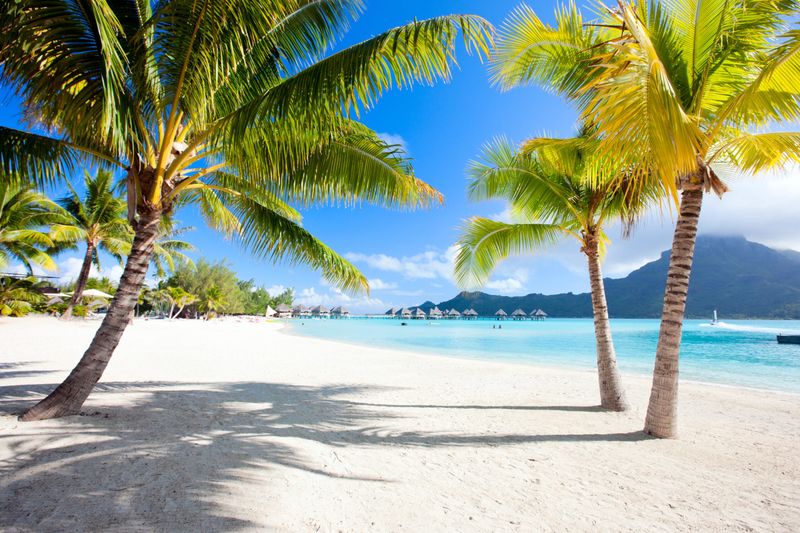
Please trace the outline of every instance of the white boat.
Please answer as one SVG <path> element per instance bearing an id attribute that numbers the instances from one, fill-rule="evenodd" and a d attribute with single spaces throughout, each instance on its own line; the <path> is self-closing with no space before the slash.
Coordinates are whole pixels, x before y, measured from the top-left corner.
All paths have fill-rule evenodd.
<path id="1" fill-rule="evenodd" d="M 718 320 L 717 311 L 716 308 L 713 312 L 713 318 L 710 324 L 711 326 L 716 325 L 718 324 Z"/>

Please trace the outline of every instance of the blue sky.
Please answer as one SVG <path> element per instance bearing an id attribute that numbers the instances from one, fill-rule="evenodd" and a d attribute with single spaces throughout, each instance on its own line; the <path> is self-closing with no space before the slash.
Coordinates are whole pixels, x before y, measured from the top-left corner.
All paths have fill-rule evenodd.
<path id="1" fill-rule="evenodd" d="M 370 298 L 345 296 L 321 282 L 319 273 L 305 268 L 271 264 L 254 258 L 244 250 L 205 227 L 197 214 L 186 210 L 178 215 L 181 222 L 198 228 L 186 236 L 198 249 L 194 256 L 226 261 L 243 278 L 251 278 L 268 287 L 294 287 L 303 303 L 343 303 L 358 311 L 378 311 L 390 306 L 412 306 L 428 299 L 439 301 L 452 297 L 458 290 L 451 278 L 452 245 L 458 237 L 458 226 L 468 215 L 505 216 L 503 202 L 470 203 L 466 199 L 464 169 L 485 143 L 502 134 L 516 141 L 537 135 L 567 136 L 573 133 L 577 114 L 559 98 L 533 87 L 504 92 L 490 85 L 486 65 L 462 51 L 458 54 L 459 67 L 451 83 L 390 92 L 362 117 L 364 122 L 393 141 L 404 145 L 413 159 L 417 175 L 445 194 L 445 206 L 423 211 L 401 212 L 366 206 L 350 208 L 329 207 L 304 210 L 304 227 L 356 263 L 373 282 Z M 800 173 L 794 168 L 789 174 L 753 180 L 734 180 L 732 193 L 722 202 L 712 199 L 707 202 L 700 231 L 708 233 L 743 234 L 756 241 L 778 247 L 800 249 L 800 239 L 795 228 L 800 227 Z M 508 294 L 579 292 L 589 289 L 583 261 L 575 243 L 567 241 L 536 257 L 518 258 L 503 263 L 485 289 L 489 292 Z M 367 9 L 341 44 L 352 44 L 416 18 L 420 19 L 451 13 L 477 13 L 498 26 L 519 2 L 502 0 L 384 2 L 367 0 Z M 655 214 L 641 223 L 633 239 L 622 242 L 615 228 L 610 231 L 613 243 L 605 267 L 605 274 L 618 278 L 656 257 L 671 244 L 671 220 L 668 214 Z M 11 96 L 2 101 L 0 124 L 16 127 L 20 107 Z M 76 275 L 79 253 L 59 256 L 62 276 Z M 545 18 L 550 18 L 555 2 L 543 1 L 530 4 Z M 119 269 L 107 260 L 106 274 L 118 275 Z"/>

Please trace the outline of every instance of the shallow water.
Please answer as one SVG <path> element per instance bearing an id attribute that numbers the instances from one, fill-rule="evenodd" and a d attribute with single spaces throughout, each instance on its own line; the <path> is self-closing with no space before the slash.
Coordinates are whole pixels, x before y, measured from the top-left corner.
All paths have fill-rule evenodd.
<path id="1" fill-rule="evenodd" d="M 593 322 L 589 319 L 550 319 L 543 321 L 450 320 L 424 321 L 407 320 L 404 327 L 398 319 L 351 319 L 342 320 L 305 319 L 289 321 L 291 333 L 365 345 L 401 349 L 442 355 L 585 368 L 595 368 L 595 353 Z M 681 359 L 681 375 L 685 379 L 800 393 L 800 345 L 777 345 L 776 333 L 800 334 L 800 321 L 782 321 L 730 320 L 711 327 L 707 321 L 691 320 L 684 325 Z M 659 325 L 659 320 L 612 319 L 612 328 L 619 364 L 623 372 L 648 374 L 652 372 Z M 503 329 L 492 329 L 501 324 Z"/>

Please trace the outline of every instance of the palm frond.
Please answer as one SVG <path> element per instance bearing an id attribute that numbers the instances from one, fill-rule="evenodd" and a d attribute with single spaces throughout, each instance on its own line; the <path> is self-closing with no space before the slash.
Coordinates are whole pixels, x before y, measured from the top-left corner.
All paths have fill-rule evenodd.
<path id="1" fill-rule="evenodd" d="M 542 248 L 553 243 L 565 234 L 564 229 L 556 224 L 509 224 L 480 217 L 472 217 L 462 227 L 455 262 L 455 276 L 459 286 L 469 288 L 482 286 L 500 262 L 512 255 L 537 252 Z"/>

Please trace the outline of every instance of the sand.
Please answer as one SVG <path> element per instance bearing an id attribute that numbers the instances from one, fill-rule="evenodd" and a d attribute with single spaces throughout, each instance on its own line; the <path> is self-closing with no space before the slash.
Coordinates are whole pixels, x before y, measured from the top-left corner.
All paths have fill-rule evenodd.
<path id="1" fill-rule="evenodd" d="M 795 531 L 800 530 L 800 396 L 692 383 L 682 383 L 679 440 L 655 440 L 640 433 L 650 382 L 645 376 L 623 376 L 634 409 L 625 415 L 599 411 L 596 376 L 589 372 L 411 354 L 291 336 L 274 324 L 227 321 L 138 321 L 129 328 L 83 415 L 36 423 L 20 423 L 14 415 L 60 383 L 79 357 L 99 324 L 91 321 L 64 322 L 34 317 L 0 320 L 0 530 L 7 531 L 445 531 L 623 531 L 728 530 Z"/>

